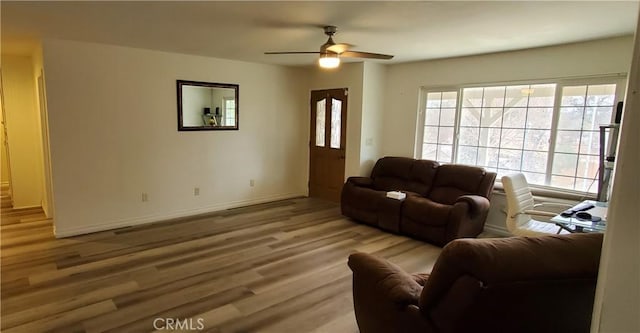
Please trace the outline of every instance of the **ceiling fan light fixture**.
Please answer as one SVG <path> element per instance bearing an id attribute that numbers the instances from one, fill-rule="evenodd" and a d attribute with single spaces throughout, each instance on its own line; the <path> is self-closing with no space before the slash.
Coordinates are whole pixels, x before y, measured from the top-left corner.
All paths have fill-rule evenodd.
<path id="1" fill-rule="evenodd" d="M 340 60 L 338 54 L 336 53 L 326 52 L 328 53 L 321 54 L 319 59 L 318 62 L 320 67 L 329 69 L 336 68 L 340 65 Z"/>

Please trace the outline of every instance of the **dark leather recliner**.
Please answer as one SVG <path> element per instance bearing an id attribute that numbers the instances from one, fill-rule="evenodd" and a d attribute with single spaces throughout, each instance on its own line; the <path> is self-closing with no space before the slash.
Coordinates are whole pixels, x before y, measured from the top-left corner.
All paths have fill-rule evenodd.
<path id="1" fill-rule="evenodd" d="M 341 203 L 342 214 L 364 223 L 392 232 L 404 234 L 439 245 L 444 245 L 454 239 L 466 237 L 475 237 L 482 232 L 489 208 L 489 198 L 497 174 L 478 167 L 459 165 L 439 165 L 436 161 L 414 159 L 403 157 L 384 157 L 377 161 L 369 177 L 349 177 L 342 190 Z M 407 194 L 406 199 L 402 201 L 386 198 L 387 191 L 401 191 Z"/>
<path id="2" fill-rule="evenodd" d="M 516 237 L 500 239 L 458 239 L 445 246 L 430 275 L 426 274 L 409 274 L 390 262 L 364 253 L 351 254 L 348 263 L 353 272 L 353 293 L 355 314 L 361 333 L 424 332 L 516 332 L 520 333 L 559 332 L 588 332 L 590 327 L 603 235 L 599 234 L 572 234 L 534 237 Z"/>

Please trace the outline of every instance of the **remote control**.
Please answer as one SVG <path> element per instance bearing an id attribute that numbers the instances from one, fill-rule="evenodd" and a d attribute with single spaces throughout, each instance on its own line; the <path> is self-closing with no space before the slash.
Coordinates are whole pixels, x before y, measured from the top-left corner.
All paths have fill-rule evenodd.
<path id="1" fill-rule="evenodd" d="M 575 212 L 581 211 L 585 211 L 595 207 L 594 205 L 586 202 L 584 202 L 572 207 L 572 210 Z"/>
<path id="2" fill-rule="evenodd" d="M 560 215 L 564 217 L 569 217 L 576 213 L 576 212 L 585 211 L 595 207 L 594 205 L 586 202 L 585 202 L 578 204 L 570 209 L 563 211 Z"/>

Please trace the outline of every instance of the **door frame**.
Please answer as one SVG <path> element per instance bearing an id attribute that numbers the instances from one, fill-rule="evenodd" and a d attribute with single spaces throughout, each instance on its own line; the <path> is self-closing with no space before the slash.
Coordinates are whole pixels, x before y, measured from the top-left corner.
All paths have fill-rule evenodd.
<path id="1" fill-rule="evenodd" d="M 13 192 L 11 168 L 10 157 L 10 151 L 8 139 L 7 120 L 4 101 L 5 101 L 4 92 L 3 82 L 2 77 L 2 68 L 0 68 L 0 104 L 2 120 L 3 134 L 4 135 L 3 142 L 3 147 L 0 149 L 3 149 L 7 160 L 6 161 L 7 173 L 8 179 L 4 180 L 8 183 L 8 193 L 11 199 L 11 203 L 13 207 Z"/>
<path id="2" fill-rule="evenodd" d="M 312 196 L 311 180 L 314 173 L 314 150 L 319 149 L 325 149 L 338 150 L 342 161 L 341 170 L 341 181 L 344 181 L 346 169 L 346 157 L 348 109 L 348 88 L 338 88 L 314 90 L 310 91 L 309 104 L 309 113 L 310 117 L 309 126 L 309 143 L 308 147 L 309 151 L 308 195 Z M 331 126 L 331 113 L 330 109 L 332 96 L 340 96 L 342 101 L 340 139 L 340 148 L 330 148 Z M 325 140 L 324 147 L 316 147 L 315 143 L 316 137 L 316 122 L 315 103 L 327 97 L 327 103 L 325 107 Z"/>

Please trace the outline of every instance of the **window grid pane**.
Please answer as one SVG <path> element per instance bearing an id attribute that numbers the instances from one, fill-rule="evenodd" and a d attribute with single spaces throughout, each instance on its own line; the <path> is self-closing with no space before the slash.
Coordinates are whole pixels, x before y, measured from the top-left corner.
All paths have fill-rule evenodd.
<path id="1" fill-rule="evenodd" d="M 233 99 L 225 99 L 224 102 L 225 110 L 224 114 L 225 114 L 224 124 L 222 125 L 227 126 L 234 126 L 235 124 L 235 100 Z"/>
<path id="2" fill-rule="evenodd" d="M 599 165 L 599 125 L 610 123 L 615 102 L 616 84 L 607 84 L 605 85 L 583 85 L 563 87 L 555 148 L 555 153 L 552 167 L 551 186 L 582 191 L 594 192 L 598 189 L 593 187 L 596 178 Z"/>
<path id="3" fill-rule="evenodd" d="M 500 87 L 472 88 L 462 89 L 462 99 L 464 107 L 461 111 L 460 144 L 455 161 L 459 163 L 478 165 L 488 168 L 494 168 L 500 173 L 519 171 L 544 172 L 546 167 L 555 88 L 556 84 L 544 85 L 520 85 Z M 526 128 L 540 128 L 545 130 L 526 130 Z M 476 135 L 478 140 L 473 140 Z"/>
<path id="4" fill-rule="evenodd" d="M 315 145 L 319 147 L 325 147 L 325 123 L 326 103 L 326 99 L 321 99 L 323 100 L 318 101 L 316 105 L 316 129 L 315 127 L 316 132 Z"/>
<path id="5" fill-rule="evenodd" d="M 449 91 L 447 92 L 429 92 L 427 95 L 422 143 L 421 158 L 434 160 L 443 163 L 451 163 L 453 160 L 453 150 L 455 130 L 455 120 L 457 108 L 457 91 Z"/>

